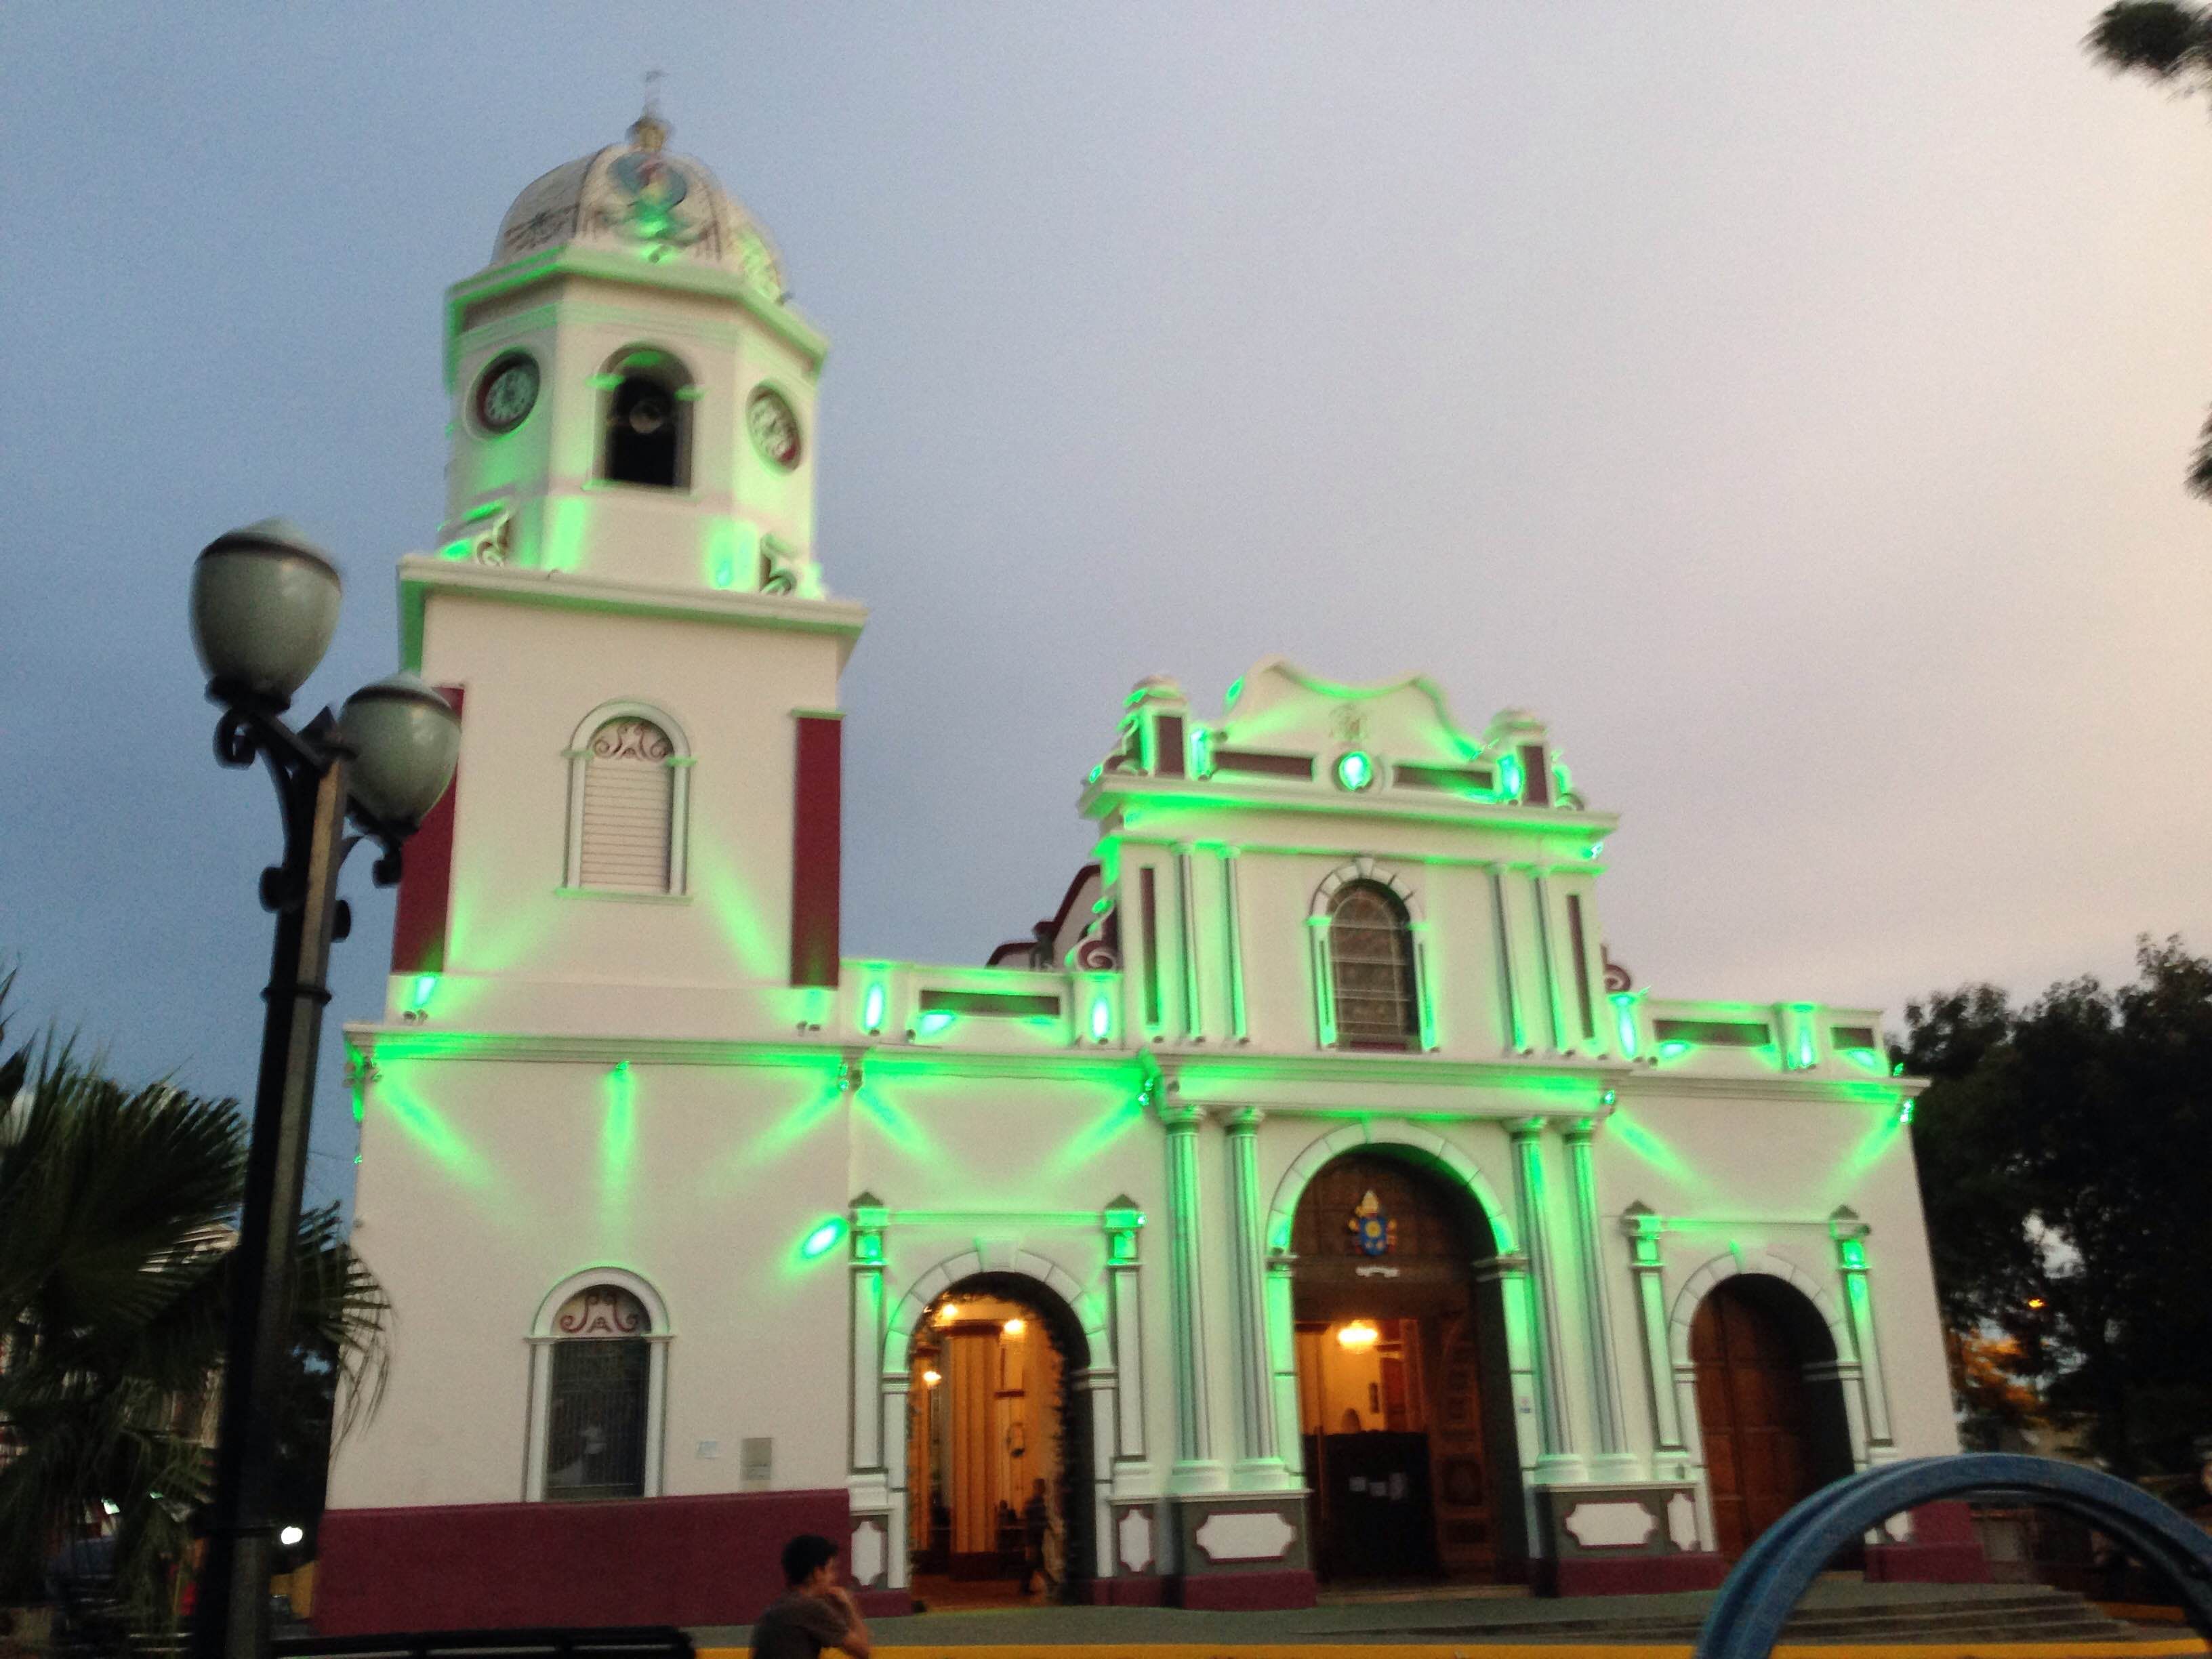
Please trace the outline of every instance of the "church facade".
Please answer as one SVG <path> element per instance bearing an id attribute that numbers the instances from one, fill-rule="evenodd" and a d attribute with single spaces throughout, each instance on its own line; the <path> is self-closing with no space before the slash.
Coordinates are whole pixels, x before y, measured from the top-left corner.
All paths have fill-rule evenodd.
<path id="1" fill-rule="evenodd" d="M 1062 1596 L 1225 1608 L 1304 1605 L 1330 1580 L 1527 1581 L 1562 1594 L 1706 1586 L 1759 1529 L 1822 1481 L 1892 1458 L 1957 1449 L 1906 1121 L 1917 1084 L 1888 1075 L 1875 1011 L 1802 1001 L 1689 1002 L 1649 993 L 1610 952 L 1600 902 L 1616 818 L 1587 800 L 1541 720 L 1515 708 L 1464 728 L 1429 679 L 1346 687 L 1271 658 L 1205 711 L 1158 676 L 1099 714 L 1102 751 L 1077 793 L 1097 846 L 1051 917 L 977 966 L 854 956 L 840 913 L 842 671 L 866 613 L 827 589 L 814 545 L 815 398 L 826 342 L 785 300 L 780 258 L 760 225 L 647 115 L 622 143 L 545 175 L 514 203 L 486 268 L 448 291 L 444 368 L 453 404 L 448 516 L 436 550 L 399 562 L 404 659 L 460 707 L 457 783 L 407 853 L 386 1008 L 345 1030 L 362 1144 L 355 1241 L 395 1306 L 394 1361 L 380 1407 L 338 1448 L 321 1529 L 318 1621 L 328 1629 L 749 1620 L 792 1532 L 830 1534 L 872 1611 L 940 1604 L 1028 1577 L 1035 1533 Z M 1868 1542 L 1869 1572 L 1940 1576 L 1972 1565 L 1932 1515 Z"/>

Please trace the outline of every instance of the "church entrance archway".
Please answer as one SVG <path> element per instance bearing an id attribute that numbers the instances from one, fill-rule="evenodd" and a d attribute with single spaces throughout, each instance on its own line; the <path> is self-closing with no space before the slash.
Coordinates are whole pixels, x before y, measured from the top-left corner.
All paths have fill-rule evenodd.
<path id="1" fill-rule="evenodd" d="M 916 1325 L 910 1346 L 907 1472 L 909 1583 L 916 1598 L 928 1607 L 1007 1605 L 1025 1601 L 1079 1599 L 1094 1559 L 1092 1468 L 1088 1403 L 1078 1382 L 1090 1364 L 1088 1344 L 1074 1311 L 1049 1288 L 1020 1273 L 982 1273 L 962 1279 L 935 1298 Z"/>
<path id="2" fill-rule="evenodd" d="M 1814 1305 L 1793 1286 L 1769 1274 L 1743 1273 L 1720 1282 L 1700 1303 L 1692 1319 L 1690 1340 L 1699 1421 L 1717 1550 L 1727 1559 L 1736 1559 L 1758 1535 L 1812 1492 L 1852 1472 L 1849 1422 L 1836 1368 L 1834 1338 Z"/>
<path id="3" fill-rule="evenodd" d="M 1293 1294 L 1301 1439 L 1316 1570 L 1328 1582 L 1403 1578 L 1518 1579 L 1527 1573 L 1522 1502 L 1502 1302 L 1496 1278 L 1478 1278 L 1476 1264 L 1496 1255 L 1494 1237 L 1479 1206 L 1457 1181 L 1409 1156 L 1372 1148 L 1337 1158 L 1317 1170 L 1300 1196 L 1292 1220 Z"/>

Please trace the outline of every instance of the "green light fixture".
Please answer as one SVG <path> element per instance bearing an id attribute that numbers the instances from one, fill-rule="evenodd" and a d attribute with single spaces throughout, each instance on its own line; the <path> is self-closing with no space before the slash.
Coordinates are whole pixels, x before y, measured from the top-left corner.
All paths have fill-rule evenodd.
<path id="1" fill-rule="evenodd" d="M 833 1249 L 845 1236 L 848 1223 L 842 1218 L 834 1217 L 825 1220 L 810 1232 L 801 1244 L 800 1254 L 805 1260 L 817 1259 Z"/>
<path id="2" fill-rule="evenodd" d="M 1335 777 L 1340 787 L 1349 792 L 1358 792 L 1369 787 L 1376 779 L 1374 763 L 1369 756 L 1361 750 L 1348 750 L 1339 757 L 1335 766 Z"/>

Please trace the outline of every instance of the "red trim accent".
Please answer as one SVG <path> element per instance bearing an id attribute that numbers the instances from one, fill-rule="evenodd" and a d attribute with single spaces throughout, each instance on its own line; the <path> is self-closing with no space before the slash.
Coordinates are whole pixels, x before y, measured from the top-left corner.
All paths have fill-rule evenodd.
<path id="1" fill-rule="evenodd" d="M 781 1589 L 780 1552 L 791 1536 L 811 1531 L 843 1544 L 851 1532 L 848 1494 L 833 1489 L 600 1502 L 450 1505 L 328 1511 L 320 1522 L 313 1625 L 325 1634 L 356 1634 L 389 1631 L 669 1624 L 688 1626 L 749 1624 Z"/>
<path id="2" fill-rule="evenodd" d="M 863 1618 L 904 1617 L 913 1614 L 917 1609 L 910 1590 L 897 1589 L 855 1589 L 852 1592 Z"/>
<path id="3" fill-rule="evenodd" d="M 395 911 L 391 970 L 395 974 L 440 973 L 446 965 L 454 826 L 459 781 L 458 768 L 453 782 L 406 844 Z M 436 687 L 459 717 L 465 699 L 462 687 Z"/>
<path id="4" fill-rule="evenodd" d="M 1172 1581 L 1173 1605 L 1196 1610 L 1242 1611 L 1311 1607 L 1316 1604 L 1316 1580 L 1311 1571 L 1282 1570 L 1184 1576 Z"/>
<path id="5" fill-rule="evenodd" d="M 833 718 L 802 714 L 796 717 L 796 757 L 792 893 L 791 981 L 794 986 L 835 987 L 839 983 L 839 920 L 842 823 L 842 721 Z"/>
<path id="6" fill-rule="evenodd" d="M 1153 1574 L 1089 1580 L 1076 1588 L 1080 1601 L 1087 1605 L 1158 1607 L 1165 1605 L 1166 1581 Z"/>
<path id="7" fill-rule="evenodd" d="M 1863 1571 L 1868 1582 L 1906 1582 L 1977 1583 L 1993 1582 L 1990 1568 L 1973 1526 L 1970 1504 L 1961 1501 L 1944 1501 L 1920 1506 L 1911 1511 L 1915 1531 L 1910 1541 L 1866 1546 Z"/>
<path id="8" fill-rule="evenodd" d="M 1549 1596 L 1571 1596 L 1650 1594 L 1716 1589 L 1726 1579 L 1729 1564 L 1717 1553 L 1677 1553 L 1604 1559 L 1575 1556 L 1535 1562 L 1538 1594 Z"/>

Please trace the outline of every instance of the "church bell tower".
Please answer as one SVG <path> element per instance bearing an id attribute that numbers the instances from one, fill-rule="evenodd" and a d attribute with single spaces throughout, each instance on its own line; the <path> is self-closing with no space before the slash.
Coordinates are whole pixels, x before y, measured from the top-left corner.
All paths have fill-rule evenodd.
<path id="1" fill-rule="evenodd" d="M 697 161 L 668 151 L 669 127 L 651 108 L 630 127 L 628 139 L 549 172 L 521 191 L 501 224 L 489 266 L 447 294 L 444 370 L 453 404 L 447 516 L 439 543 L 445 557 L 653 585 L 818 597 L 823 589 L 814 561 L 814 414 L 825 339 L 787 307 L 781 262 L 762 226 Z"/>

